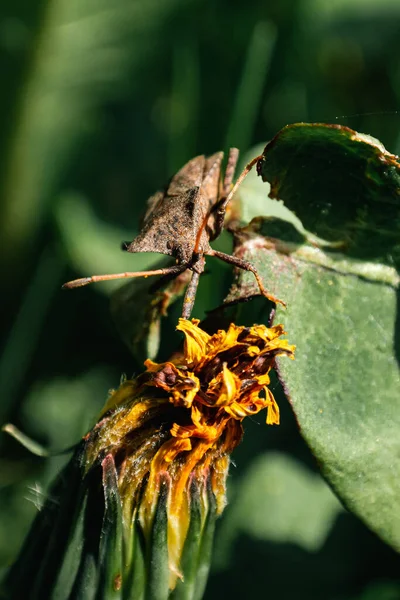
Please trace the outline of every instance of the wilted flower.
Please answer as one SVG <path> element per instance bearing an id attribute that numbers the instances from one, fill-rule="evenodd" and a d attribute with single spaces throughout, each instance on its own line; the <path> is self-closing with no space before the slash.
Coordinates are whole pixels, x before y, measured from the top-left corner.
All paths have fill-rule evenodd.
<path id="1" fill-rule="evenodd" d="M 270 328 L 258 324 L 248 328 L 234 325 L 211 336 L 198 327 L 198 321 L 179 320 L 178 329 L 185 334 L 184 351 L 161 364 L 146 360 L 146 371 L 133 380 L 124 381 L 108 400 L 100 420 L 82 441 L 69 468 L 74 474 L 75 487 L 69 491 L 55 515 L 55 525 L 45 528 L 46 536 L 37 547 L 50 562 L 49 570 L 44 564 L 39 575 L 32 574 L 38 598 L 54 596 L 41 594 L 46 590 L 64 590 L 57 598 L 70 598 L 85 586 L 107 590 L 116 598 L 128 597 L 141 599 L 168 598 L 171 590 L 184 589 L 184 598 L 200 598 L 205 585 L 210 557 L 215 517 L 221 513 L 225 505 L 225 484 L 231 452 L 242 439 L 242 419 L 267 408 L 267 424 L 279 424 L 279 409 L 268 386 L 270 370 L 277 355 L 293 357 L 294 347 L 280 337 L 284 332 L 281 324 Z M 36 543 L 32 536 L 9 578 L 16 585 L 24 556 Z"/>

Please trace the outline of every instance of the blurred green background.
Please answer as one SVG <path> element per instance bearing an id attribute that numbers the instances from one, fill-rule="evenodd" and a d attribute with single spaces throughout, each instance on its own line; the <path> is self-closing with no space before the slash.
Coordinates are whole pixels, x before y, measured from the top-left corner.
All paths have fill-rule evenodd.
<path id="1" fill-rule="evenodd" d="M 292 0 L 242 2 L 219 0 L 2 0 L 0 11 L 0 72 L 2 76 L 0 103 L 0 210 L 2 330 L 0 423 L 11 422 L 49 449 L 70 447 L 92 425 L 111 387 L 117 387 L 121 373 L 131 376 L 141 368 L 118 337 L 110 315 L 109 300 L 115 284 L 100 284 L 66 293 L 60 290 L 62 282 L 85 275 L 147 268 L 160 258 L 153 255 L 124 255 L 119 242 L 134 238 L 147 197 L 192 156 L 238 146 L 243 156 L 254 156 L 253 146 L 267 141 L 285 124 L 300 121 L 340 123 L 379 138 L 391 152 L 400 153 L 400 5 L 398 0 Z M 319 474 L 316 463 L 298 433 L 295 420 L 276 382 L 274 388 L 283 411 L 280 428 L 266 428 L 263 415 L 247 424 L 244 442 L 235 454 L 229 482 L 229 505 L 217 531 L 214 564 L 206 595 L 210 600 L 223 594 L 232 598 L 396 600 L 400 598 L 399 558 L 341 506 Z M 35 457 L 2 433 L 0 468 L 0 565 L 7 566 L 15 556 L 44 495 L 47 484 L 66 459 L 62 456 L 46 460 Z M 221 301 L 229 286 L 231 270 L 210 260 L 209 275 L 204 276 L 193 315 L 201 318 Z M 180 340 L 172 332 L 180 308 L 176 305 L 162 324 L 164 335 L 160 356 L 165 358 Z M 258 299 L 242 310 L 243 323 L 263 313 L 265 301 Z M 230 238 L 225 233 L 218 244 L 229 251 Z"/>

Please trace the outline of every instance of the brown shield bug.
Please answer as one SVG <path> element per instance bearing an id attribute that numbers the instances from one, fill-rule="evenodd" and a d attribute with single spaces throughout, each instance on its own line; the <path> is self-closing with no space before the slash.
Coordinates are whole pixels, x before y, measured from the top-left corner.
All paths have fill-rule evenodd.
<path id="1" fill-rule="evenodd" d="M 222 180 L 222 168 L 223 152 L 218 152 L 208 158 L 203 155 L 193 158 L 173 176 L 166 188 L 149 198 L 142 228 L 139 234 L 132 242 L 124 243 L 124 249 L 129 252 L 153 252 L 173 256 L 177 263 L 165 268 L 146 271 L 90 276 L 65 283 L 62 288 L 75 288 L 95 282 L 123 278 L 144 277 L 160 275 L 168 277 L 175 276 L 188 269 L 193 272 L 185 294 L 182 315 L 186 319 L 190 317 L 193 307 L 200 276 L 205 267 L 205 256 L 215 256 L 230 264 L 253 273 L 257 281 L 261 294 L 273 302 L 285 304 L 266 290 L 256 269 L 248 262 L 211 248 L 210 243 L 219 236 L 223 228 L 226 209 L 231 199 L 244 178 L 260 157 L 256 157 L 246 167 L 232 188 L 232 183 L 238 156 L 238 149 L 230 148 L 226 169 Z"/>

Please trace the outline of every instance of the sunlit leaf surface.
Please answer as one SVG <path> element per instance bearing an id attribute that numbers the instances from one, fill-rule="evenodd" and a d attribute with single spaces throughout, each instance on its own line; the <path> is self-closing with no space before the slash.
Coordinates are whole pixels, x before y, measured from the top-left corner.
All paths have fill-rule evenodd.
<path id="1" fill-rule="evenodd" d="M 274 139 L 283 145 L 275 155 L 273 145 L 267 146 L 261 169 L 264 177 L 271 178 L 274 194 L 287 194 L 289 206 L 294 207 L 312 233 L 326 234 L 328 230 L 342 238 L 355 232 L 350 245 L 342 247 L 350 253 L 327 252 L 312 244 L 289 223 L 275 219 L 256 219 L 236 235 L 236 254 L 252 262 L 259 270 L 269 290 L 287 303 L 288 309 L 277 308 L 273 322 L 283 322 L 292 342 L 297 344 L 296 359 L 291 365 L 278 360 L 279 372 L 302 433 L 316 456 L 324 474 L 343 502 L 394 548 L 400 551 L 400 485 L 398 475 L 400 468 L 400 390 L 397 303 L 399 278 L 395 268 L 386 264 L 390 239 L 394 245 L 397 228 L 397 160 L 391 156 L 389 172 L 378 170 L 388 165 L 378 143 L 371 144 L 360 136 L 352 140 L 348 130 L 334 129 L 335 161 L 331 162 L 329 172 L 318 170 L 322 163 L 327 168 L 326 154 L 330 147 L 331 128 L 319 135 L 320 129 L 301 125 L 294 126 L 295 136 L 301 131 L 302 142 L 297 154 L 288 127 Z M 354 257 L 365 253 L 366 231 L 355 228 L 360 205 L 364 211 L 369 230 L 373 230 L 375 219 L 380 223 L 385 219 L 385 230 L 372 237 L 369 253 L 375 260 L 365 261 Z M 258 290 L 250 273 L 238 272 L 236 282 L 227 298 L 228 302 L 251 297 Z M 335 173 L 341 186 L 349 182 L 357 186 L 358 196 L 347 203 L 338 197 L 335 205 Z M 383 215 L 386 203 L 380 204 L 380 197 L 390 199 L 392 220 Z M 305 162 L 304 148 L 310 153 L 320 148 L 314 162 L 310 155 Z M 352 160 L 344 173 L 342 161 L 350 161 L 348 142 L 351 148 Z M 360 162 L 369 172 L 350 170 Z M 341 216 L 340 223 L 336 219 L 334 208 L 337 203 Z M 326 212 L 326 198 L 332 206 L 332 212 Z M 371 183 L 371 172 L 381 179 Z M 377 244 L 384 240 L 384 249 Z"/>

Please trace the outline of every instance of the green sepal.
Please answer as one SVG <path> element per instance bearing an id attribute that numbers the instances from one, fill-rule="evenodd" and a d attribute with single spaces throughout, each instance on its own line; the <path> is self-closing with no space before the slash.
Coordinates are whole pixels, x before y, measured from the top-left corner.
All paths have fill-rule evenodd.
<path id="1" fill-rule="evenodd" d="M 76 499 L 78 508 L 83 512 L 82 550 L 81 552 L 78 571 L 76 575 L 71 595 L 66 596 L 62 596 L 56 600 L 72 600 L 94 600 L 96 596 L 96 590 L 98 589 L 99 575 L 98 563 L 99 557 L 99 547 L 102 521 L 104 510 L 104 494 L 103 496 L 100 474 L 100 468 L 97 467 L 83 476 L 81 483 L 81 488 L 86 494 L 85 502 L 83 508 L 81 499 L 78 495 Z M 60 556 L 60 561 L 64 560 L 64 556 Z"/>
<path id="2" fill-rule="evenodd" d="M 145 600 L 167 600 L 169 596 L 169 576 L 170 578 L 168 555 L 168 525 L 167 504 L 170 484 L 168 479 L 160 474 L 159 495 L 148 542 L 148 547 L 146 565 L 147 578 L 145 596 Z"/>
<path id="3" fill-rule="evenodd" d="M 201 542 L 199 550 L 199 558 L 196 573 L 196 581 L 194 591 L 193 600 L 202 600 L 207 583 L 207 581 L 211 562 L 217 513 L 216 500 L 212 488 L 210 479 L 207 483 L 207 497 L 208 509 L 206 518 L 203 526 L 202 533 Z"/>
<path id="4" fill-rule="evenodd" d="M 144 600 L 146 578 L 145 547 L 145 541 L 142 529 L 140 525 L 136 510 L 135 509 L 130 527 L 131 531 L 126 531 L 126 537 L 129 539 L 125 545 L 125 558 L 124 562 L 125 568 L 123 579 L 122 600 Z"/>
<path id="5" fill-rule="evenodd" d="M 64 600 L 64 598 L 69 598 L 80 567 L 80 563 L 82 559 L 82 555 L 84 534 L 84 523 L 87 501 L 87 495 L 85 495 L 81 505 L 75 526 L 70 537 L 64 557 L 62 559 L 62 563 L 54 587 L 53 598 L 59 600 Z"/>
<path id="6" fill-rule="evenodd" d="M 183 580 L 178 579 L 177 584 L 170 596 L 171 600 L 192 600 L 195 591 L 197 570 L 198 566 L 200 545 L 201 541 L 202 527 L 204 520 L 204 509 L 202 512 L 201 497 L 201 493 L 198 482 L 193 479 L 190 486 L 190 522 L 182 554 L 181 563 L 180 567 L 183 575 Z"/>
<path id="7" fill-rule="evenodd" d="M 92 554 L 84 554 L 82 559 L 76 580 L 71 595 L 68 599 L 79 600 L 94 600 L 96 592 L 98 577 L 97 568 L 95 558 Z"/>
<path id="8" fill-rule="evenodd" d="M 99 559 L 99 585 L 96 600 L 117 600 L 121 598 L 122 578 L 122 510 L 116 469 L 113 456 L 109 453 L 102 462 L 103 478 L 103 486 L 105 506 L 102 529 L 100 538 Z"/>

